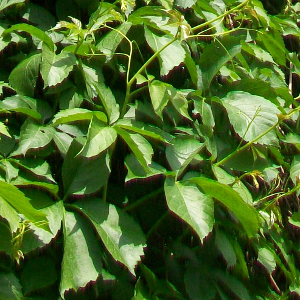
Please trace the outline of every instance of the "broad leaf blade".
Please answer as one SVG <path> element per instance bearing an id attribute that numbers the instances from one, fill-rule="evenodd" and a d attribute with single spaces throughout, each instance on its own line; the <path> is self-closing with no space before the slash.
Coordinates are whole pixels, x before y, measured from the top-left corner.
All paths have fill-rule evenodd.
<path id="1" fill-rule="evenodd" d="M 86 142 L 84 145 L 82 149 L 77 155 L 81 155 L 85 157 L 92 157 L 98 155 L 112 145 L 115 141 L 117 137 L 117 133 L 115 129 L 111 127 L 107 126 L 102 126 L 105 125 L 101 122 L 95 117 L 93 117 L 90 124 Z"/>
<path id="2" fill-rule="evenodd" d="M 247 204 L 239 195 L 239 194 L 230 187 L 213 180 L 203 177 L 196 177 L 189 180 L 195 183 L 207 194 L 213 197 L 222 203 L 230 210 L 233 212 L 241 223 L 249 237 L 251 237 L 255 235 L 259 227 L 259 222 L 258 215 L 254 208 Z"/>
<path id="3" fill-rule="evenodd" d="M 76 204 L 92 221 L 105 246 L 115 260 L 120 262 L 126 266 L 133 275 L 135 275 L 134 269 L 144 253 L 143 249 L 146 245 L 146 239 L 141 229 L 131 216 L 123 212 L 114 206 L 115 205 L 105 203 L 99 199 L 92 200 L 84 201 L 74 203 Z"/>
<path id="4" fill-rule="evenodd" d="M 64 251 L 62 265 L 62 270 L 60 286 L 60 293 L 62 298 L 64 299 L 64 293 L 70 289 L 77 291 L 80 287 L 84 287 L 91 281 L 95 281 L 98 277 L 102 269 L 101 256 L 101 251 L 99 243 L 94 233 L 83 218 L 83 217 L 76 213 L 69 212 L 65 212 L 64 227 L 65 228 L 64 235 Z"/>
<path id="5" fill-rule="evenodd" d="M 175 182 L 174 178 L 168 177 L 165 182 L 165 193 L 167 202 L 169 209 L 190 225 L 195 231 L 198 235 L 201 241 L 211 232 L 214 224 L 214 206 L 213 199 L 208 195 L 201 193 L 197 187 L 193 184 L 183 184 L 179 182 Z"/>
<path id="6" fill-rule="evenodd" d="M 32 97 L 34 94 L 34 89 L 36 85 L 39 69 L 41 58 L 41 54 L 36 54 L 24 60 L 15 67 L 9 76 L 9 83 L 18 93 L 22 95 L 26 95 Z"/>
<path id="7" fill-rule="evenodd" d="M 0 300 L 19 300 L 23 299 L 22 288 L 16 276 L 12 273 L 8 273 L 0 272 Z"/>
<path id="8" fill-rule="evenodd" d="M 178 40 L 176 40 L 162 51 L 159 55 L 159 60 L 161 68 L 160 73 L 161 76 L 165 76 L 175 67 L 179 65 L 184 62 L 185 58 L 185 52 Z M 145 26 L 145 37 L 147 42 L 154 52 L 156 52 L 163 48 L 166 44 L 172 41 L 173 37 L 168 35 L 164 35 L 160 36 L 155 33 Z"/>
<path id="9" fill-rule="evenodd" d="M 257 143 L 269 145 L 277 141 L 276 133 L 273 130 L 268 132 L 267 131 L 273 128 L 271 127 L 277 124 L 278 120 L 277 116 L 280 112 L 276 106 L 267 99 L 244 92 L 231 92 L 222 100 L 227 111 L 229 119 L 237 134 L 246 141 L 251 141 L 262 135 L 263 135 L 257 142 Z"/>

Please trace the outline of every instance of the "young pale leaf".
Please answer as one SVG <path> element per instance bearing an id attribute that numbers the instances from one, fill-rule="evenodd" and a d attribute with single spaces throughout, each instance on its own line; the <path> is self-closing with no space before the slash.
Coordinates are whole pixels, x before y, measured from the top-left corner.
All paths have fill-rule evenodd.
<path id="1" fill-rule="evenodd" d="M 144 234 L 139 226 L 132 217 L 111 204 L 108 204 L 99 199 L 76 202 L 75 205 L 81 209 L 83 213 L 87 215 L 91 220 L 103 242 L 107 249 L 116 261 L 118 261 L 125 265 L 134 276 L 135 274 L 134 269 L 144 253 L 143 249 L 146 245 L 146 240 Z"/>
<path id="2" fill-rule="evenodd" d="M 109 163 L 107 153 L 103 153 L 94 158 L 85 158 L 77 155 L 82 148 L 83 143 L 79 142 L 78 140 L 74 139 L 66 155 L 62 168 L 62 179 L 64 188 L 65 198 L 71 194 L 75 194 L 80 195 L 93 193 L 99 190 L 107 181 L 110 171 L 109 167 Z"/>
<path id="3" fill-rule="evenodd" d="M 208 89 L 211 82 L 213 78 L 224 64 L 233 59 L 236 54 L 240 53 L 241 49 L 240 40 L 241 42 L 241 37 L 237 38 L 229 35 L 225 35 L 221 40 L 216 40 L 211 44 L 205 47 L 203 54 L 201 56 L 199 64 L 200 68 L 200 73 L 202 77 L 202 83 L 199 84 L 198 88 L 203 89 Z"/>
<path id="4" fill-rule="evenodd" d="M 163 119 L 162 114 L 162 112 L 169 100 L 168 89 L 167 90 L 168 85 L 166 83 L 156 80 L 155 80 L 149 83 L 149 91 L 153 108 L 156 114 L 162 119 Z"/>
<path id="5" fill-rule="evenodd" d="M 14 4 L 22 3 L 26 1 L 24 0 L 2 0 L 0 3 L 0 12 L 6 8 Z"/>
<path id="6" fill-rule="evenodd" d="M 176 40 L 166 48 L 158 55 L 161 69 L 159 74 L 162 76 L 168 75 L 171 70 L 175 67 L 179 65 L 184 62 L 185 58 L 185 51 L 178 40 Z M 145 25 L 145 37 L 147 42 L 154 52 L 156 52 L 163 48 L 165 45 L 173 40 L 173 36 L 165 35 L 160 36 L 153 32 Z"/>
<path id="7" fill-rule="evenodd" d="M 73 288 L 76 292 L 80 288 L 85 286 L 91 281 L 96 281 L 102 269 L 101 256 L 101 249 L 98 241 L 94 233 L 83 218 L 83 217 L 76 213 L 69 212 L 65 212 L 64 225 L 64 251 L 62 263 L 62 269 L 60 287 L 60 294 L 63 299 L 66 291 Z"/>
<path id="8" fill-rule="evenodd" d="M 27 119 L 22 126 L 20 135 L 19 146 L 11 155 L 12 156 L 20 155 L 21 154 L 25 155 L 28 150 L 33 149 L 38 149 L 47 146 L 52 140 L 53 136 L 55 132 L 54 128 L 50 126 L 41 126 L 34 123 L 29 119 Z"/>
<path id="9" fill-rule="evenodd" d="M 73 109 L 68 109 L 62 110 L 55 115 L 51 123 L 55 126 L 62 124 L 78 121 L 85 120 L 91 120 L 94 115 L 100 120 L 106 123 L 107 122 L 107 118 L 103 112 L 97 111 L 94 112 L 86 109 L 80 108 L 71 108 Z"/>
<path id="10" fill-rule="evenodd" d="M 36 86 L 41 58 L 41 54 L 35 54 L 24 60 L 15 67 L 9 76 L 9 83 L 18 93 L 22 95 L 26 95 L 32 97 L 34 94 L 34 89 Z"/>
<path id="11" fill-rule="evenodd" d="M 12 137 L 11 136 L 8 131 L 7 128 L 7 126 L 2 122 L 0 122 L 0 134 L 4 135 L 8 137 Z"/>
<path id="12" fill-rule="evenodd" d="M 104 36 L 104 38 L 96 45 L 97 49 L 108 56 L 108 59 L 111 59 L 113 55 L 117 48 L 124 38 L 131 27 L 133 23 L 127 22 L 125 22 L 118 27 L 114 29 Z"/>
<path id="13" fill-rule="evenodd" d="M 6 219 L 9 224 L 11 231 L 14 232 L 19 228 L 20 218 L 16 210 L 11 206 L 0 196 L 0 216 L 5 219 Z"/>
<path id="14" fill-rule="evenodd" d="M 23 296 L 22 291 L 22 287 L 19 282 L 18 278 L 12 273 L 10 273 L 0 272 L 0 300 L 19 300 L 24 299 Z"/>
<path id="15" fill-rule="evenodd" d="M 279 121 L 277 116 L 280 112 L 276 105 L 264 98 L 244 92 L 229 92 L 223 100 L 223 104 L 227 111 L 229 119 L 234 129 L 238 135 L 246 141 L 251 141 L 262 135 L 262 136 L 259 140 L 255 141 L 260 144 L 264 144 L 268 145 L 276 143 L 277 139 L 275 131 L 270 129 Z"/>
<path id="16" fill-rule="evenodd" d="M 213 199 L 208 195 L 201 193 L 196 185 L 192 184 L 183 184 L 179 182 L 175 182 L 175 178 L 167 177 L 164 187 L 165 191 L 166 198 L 169 209 L 190 225 L 195 231 L 198 235 L 201 241 L 211 232 L 214 224 L 214 206 Z"/>
<path id="17" fill-rule="evenodd" d="M 276 262 L 274 256 L 274 255 L 269 249 L 265 248 L 260 248 L 258 252 L 258 260 L 267 270 L 269 274 L 273 274 L 272 273 L 276 268 Z"/>
<path id="18" fill-rule="evenodd" d="M 22 272 L 21 277 L 22 286 L 25 294 L 27 294 L 37 290 L 42 289 L 52 284 L 56 281 L 58 277 L 55 269 L 55 265 L 53 259 L 49 256 L 39 256 L 34 259 L 28 261 Z"/>
<path id="19" fill-rule="evenodd" d="M 34 26 L 27 24 L 23 23 L 21 24 L 16 24 L 5 30 L 2 35 L 5 35 L 15 30 L 24 31 L 46 43 L 53 52 L 54 50 L 54 44 L 50 37 L 43 31 Z"/>
<path id="20" fill-rule="evenodd" d="M 173 170 L 179 170 L 184 171 L 183 170 L 191 161 L 196 154 L 203 148 L 204 144 L 201 143 L 197 140 L 190 137 L 184 137 L 180 136 L 173 140 L 173 145 L 168 145 L 166 148 L 166 155 L 168 162 Z"/>
<path id="21" fill-rule="evenodd" d="M 36 226 L 44 228 L 49 231 L 48 227 L 48 222 L 44 213 L 35 209 L 30 203 L 29 199 L 25 197 L 24 193 L 22 193 L 19 189 L 12 185 L 5 182 L 0 181 L 0 197 L 3 199 L 13 207 L 20 213 L 24 215 L 26 219 L 27 219 L 31 222 L 36 222 L 42 224 Z"/>
<path id="22" fill-rule="evenodd" d="M 140 164 L 147 170 L 152 161 L 153 150 L 151 145 L 150 144 L 144 137 L 139 134 L 136 134 L 130 133 L 120 128 L 115 128 L 118 133 L 127 144 L 130 148 L 137 158 Z"/>
<path id="23" fill-rule="evenodd" d="M 43 44 L 42 49 L 42 53 L 41 74 L 44 81 L 44 88 L 57 85 L 63 81 L 69 74 L 72 70 L 76 62 L 76 57 L 73 53 L 63 52 L 57 55 L 51 50 L 47 44 Z"/>
<path id="24" fill-rule="evenodd" d="M 259 227 L 259 220 L 258 215 L 255 209 L 249 205 L 241 198 L 239 194 L 230 187 L 213 180 L 203 177 L 191 178 L 190 181 L 195 183 L 207 194 L 213 197 L 225 205 L 228 209 L 232 211 L 238 219 L 244 228 L 249 237 L 251 237 L 255 235 Z"/>
<path id="25" fill-rule="evenodd" d="M 85 157 L 92 157 L 98 155 L 112 145 L 115 141 L 117 137 L 117 133 L 115 129 L 111 127 L 107 126 L 106 126 L 95 117 L 93 117 L 90 123 L 90 124 L 88 132 L 87 139 L 82 149 L 77 155 L 81 155 Z"/>

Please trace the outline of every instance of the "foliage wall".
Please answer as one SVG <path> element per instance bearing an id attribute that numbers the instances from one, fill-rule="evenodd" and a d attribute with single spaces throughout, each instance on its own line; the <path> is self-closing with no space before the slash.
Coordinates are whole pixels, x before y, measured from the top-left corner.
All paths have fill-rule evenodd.
<path id="1" fill-rule="evenodd" d="M 39 1 L 1 0 L 0 8 L 0 300 L 29 299 L 193 299 L 300 299 L 300 214 L 299 210 L 300 168 L 300 78 L 299 45 L 300 2 L 289 0 L 135 0 L 100 1 L 66 0 Z"/>

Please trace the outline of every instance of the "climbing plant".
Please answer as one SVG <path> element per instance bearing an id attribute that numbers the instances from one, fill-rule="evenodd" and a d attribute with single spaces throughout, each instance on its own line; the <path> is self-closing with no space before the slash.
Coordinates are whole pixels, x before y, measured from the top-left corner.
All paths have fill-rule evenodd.
<path id="1" fill-rule="evenodd" d="M 300 299 L 299 191 L 300 187 L 300 61 L 300 2 L 289 0 L 265 1 L 253 0 L 126 0 L 106 1 L 59 0 L 43 1 L 1 0 L 0 8 L 0 300 L 15 299 L 192 299 Z"/>

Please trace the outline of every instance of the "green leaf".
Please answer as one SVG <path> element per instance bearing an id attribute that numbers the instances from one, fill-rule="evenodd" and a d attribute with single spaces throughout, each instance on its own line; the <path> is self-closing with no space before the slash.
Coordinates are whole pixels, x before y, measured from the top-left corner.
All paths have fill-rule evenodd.
<path id="1" fill-rule="evenodd" d="M 15 112 L 24 114 L 29 116 L 37 120 L 41 120 L 43 121 L 51 117 L 52 115 L 52 110 L 49 104 L 45 101 L 39 99 L 35 99 L 25 96 L 19 95 L 15 95 L 10 97 L 5 98 L 1 103 L 0 101 L 0 110 L 2 107 L 2 109 Z"/>
<path id="2" fill-rule="evenodd" d="M 95 117 L 93 117 L 90 123 L 87 139 L 82 149 L 77 155 L 81 155 L 85 157 L 91 157 L 95 156 L 99 154 L 108 148 L 115 142 L 117 137 L 117 133 L 115 129 L 111 127 L 107 126 L 106 126 Z"/>
<path id="3" fill-rule="evenodd" d="M 221 40 L 216 40 L 212 43 L 204 48 L 204 52 L 201 56 L 199 64 L 200 68 L 200 73 L 202 77 L 202 81 L 198 87 L 198 88 L 203 89 L 208 89 L 213 78 L 219 71 L 221 67 L 234 58 L 234 56 L 240 53 L 242 47 L 240 43 L 242 37 L 235 37 L 228 35 L 224 35 Z"/>
<path id="4" fill-rule="evenodd" d="M 42 289 L 52 284 L 56 281 L 58 277 L 55 268 L 54 262 L 52 258 L 44 255 L 45 256 L 39 256 L 32 259 L 28 261 L 22 272 L 21 277 L 22 286 L 25 294 L 31 293 L 31 292 Z"/>
<path id="5" fill-rule="evenodd" d="M 11 136 L 8 131 L 7 128 L 7 126 L 2 122 L 0 122 L 0 134 L 4 135 L 11 138 Z"/>
<path id="6" fill-rule="evenodd" d="M 91 281 L 96 281 L 102 269 L 101 256 L 101 251 L 99 243 L 94 233 L 80 214 L 65 211 L 64 223 L 64 251 L 62 263 L 62 269 L 60 287 L 60 294 L 63 299 L 66 291 L 73 288 L 76 292 L 80 288 L 85 286 Z"/>
<path id="7" fill-rule="evenodd" d="M 8 273 L 0 272 L 0 300 L 19 300 L 23 299 L 22 288 L 16 276 L 12 273 Z"/>
<path id="8" fill-rule="evenodd" d="M 157 127 L 150 124 L 145 123 L 133 120 L 134 119 L 122 119 L 117 122 L 114 126 L 116 126 L 133 132 L 138 133 L 144 136 L 158 140 L 166 143 L 170 143 L 173 138 L 170 134 Z"/>
<path id="9" fill-rule="evenodd" d="M 167 177 L 164 188 L 167 202 L 169 209 L 190 225 L 195 231 L 198 235 L 201 241 L 211 232 L 214 224 L 214 205 L 213 201 L 211 197 L 200 192 L 196 185 L 192 184 L 188 184 L 177 182 L 175 182 L 175 178 Z"/>
<path id="10" fill-rule="evenodd" d="M 20 213 L 24 215 L 26 219 L 27 219 L 31 222 L 37 223 L 37 226 L 44 228 L 48 230 L 48 222 L 44 213 L 35 209 L 30 203 L 29 199 L 25 197 L 24 193 L 22 193 L 19 189 L 12 185 L 5 182 L 0 181 L 0 197 L 3 199 L 13 207 Z"/>
<path id="11" fill-rule="evenodd" d="M 280 112 L 276 106 L 267 99 L 244 92 L 230 92 L 223 100 L 223 104 L 227 111 L 229 119 L 234 129 L 238 135 L 246 141 L 251 141 L 262 135 L 263 135 L 256 143 L 269 145 L 276 143 L 277 139 L 275 130 L 271 130 L 274 125 L 279 121 L 277 116 Z M 272 131 L 267 132 L 268 130 Z"/>
<path id="12" fill-rule="evenodd" d="M 196 0 L 175 0 L 175 5 L 176 5 L 183 8 L 190 8 L 198 1 Z"/>
<path id="13" fill-rule="evenodd" d="M 290 178 L 291 178 L 295 186 L 296 185 L 297 185 L 300 180 L 300 155 L 296 155 L 298 156 L 295 156 L 291 164 L 290 174 Z"/>
<path id="14" fill-rule="evenodd" d="M 166 154 L 167 160 L 170 165 L 172 170 L 179 170 L 179 174 L 184 170 L 186 166 L 190 163 L 195 156 L 204 146 L 205 145 L 201 143 L 197 140 L 187 136 L 180 136 L 174 139 L 173 141 L 173 145 L 167 145 L 166 150 Z"/>
<path id="15" fill-rule="evenodd" d="M 66 78 L 67 78 L 69 74 L 72 70 L 76 62 L 76 57 L 73 53 L 63 52 L 57 55 L 50 49 L 48 45 L 43 43 L 42 49 L 42 53 L 41 74 L 44 81 L 44 88 L 56 85 L 60 83 Z"/>
<path id="16" fill-rule="evenodd" d="M 188 119 L 192 121 L 191 117 L 189 116 L 188 109 L 188 102 L 186 98 L 183 93 L 177 90 L 172 88 L 171 90 L 170 88 L 170 100 L 175 108 L 181 116 L 183 116 Z"/>
<path id="17" fill-rule="evenodd" d="M 0 244 L 0 252 L 4 252 L 8 255 L 11 255 L 12 251 L 12 233 L 10 227 L 2 221 L 0 223 L 0 237 L 1 235 Z M 0 202 L 1 204 L 1 199 Z"/>
<path id="18" fill-rule="evenodd" d="M 228 209 L 232 211 L 238 219 L 244 228 L 248 236 L 251 237 L 255 235 L 259 227 L 259 220 L 258 215 L 255 209 L 251 206 L 244 202 L 244 201 L 239 195 L 239 194 L 230 187 L 213 180 L 203 177 L 193 178 L 188 180 L 195 183 L 207 194 L 213 197 L 220 202 L 225 205 Z"/>
<path id="19" fill-rule="evenodd" d="M 99 97 L 104 108 L 108 116 L 110 124 L 114 123 L 119 117 L 120 113 L 119 108 L 119 104 L 117 104 L 115 97 L 110 88 L 105 85 L 105 80 L 101 70 L 98 66 L 97 70 L 87 66 L 83 66 L 83 72 L 86 83 L 87 88 L 90 98 Z"/>
<path id="20" fill-rule="evenodd" d="M 106 152 L 99 155 L 94 158 L 85 158 L 77 155 L 82 148 L 83 144 L 76 139 L 74 139 L 66 155 L 62 168 L 62 179 L 64 188 L 65 198 L 68 196 L 73 194 L 80 195 L 93 193 L 97 191 L 106 184 L 110 172 L 109 165 L 109 160 Z"/>
<path id="21" fill-rule="evenodd" d="M 10 6 L 16 4 L 25 2 L 25 0 L 2 0 L 0 3 L 0 12 Z"/>
<path id="22" fill-rule="evenodd" d="M 67 109 L 59 111 L 54 117 L 51 123 L 55 126 L 62 124 L 78 121 L 85 120 L 91 120 L 94 115 L 100 120 L 106 123 L 107 122 L 107 118 L 103 112 L 97 111 L 94 112 L 86 109 L 80 108 L 70 108 L 72 109 Z"/>
<path id="23" fill-rule="evenodd" d="M 18 93 L 22 95 L 26 95 L 32 97 L 34 94 L 34 88 L 36 87 L 39 70 L 40 63 L 41 59 L 41 54 L 35 54 L 24 60 L 15 67 L 12 71 L 9 76 L 9 83 Z"/>
<path id="24" fill-rule="evenodd" d="M 216 245 L 227 263 L 227 267 L 232 267 L 236 265 L 237 261 L 237 257 L 235 253 L 234 248 L 226 234 L 222 231 L 218 229 L 217 231 L 216 229 L 216 234 L 215 241 Z"/>
<path id="25" fill-rule="evenodd" d="M 69 135 L 63 132 L 55 132 L 55 135 L 53 136 L 53 140 L 58 149 L 63 157 L 64 158 L 67 153 L 70 146 L 73 140 L 73 138 Z"/>
<path id="26" fill-rule="evenodd" d="M 7 183 L 11 183 L 11 181 L 17 177 L 19 173 L 19 171 L 16 167 L 11 164 L 11 162 L 5 159 L 4 159 L 0 161 L 0 168 L 4 170 L 6 177 L 5 175 L 5 179 Z"/>
<path id="27" fill-rule="evenodd" d="M 92 200 L 82 201 L 74 203 L 82 210 L 82 212 L 90 218 L 105 246 L 115 260 L 125 265 L 134 276 L 135 274 L 134 269 L 144 253 L 143 249 L 146 245 L 146 239 L 141 229 L 131 216 L 122 211 L 113 205 L 105 203 L 99 199 Z"/>
<path id="28" fill-rule="evenodd" d="M 130 133 L 120 128 L 116 128 L 117 133 L 118 133 L 127 144 L 135 155 L 141 165 L 147 170 L 152 161 L 153 150 L 151 145 L 150 144 L 144 137 L 139 134 Z"/>
<path id="29" fill-rule="evenodd" d="M 10 228 L 12 232 L 16 232 L 19 227 L 20 219 L 20 218 L 16 210 L 11 206 L 0 196 L 0 216 L 8 221 Z"/>
<path id="30" fill-rule="evenodd" d="M 253 201 L 251 193 L 249 191 L 243 183 L 243 182 L 239 180 L 236 177 L 232 176 L 228 173 L 222 169 L 213 165 L 212 169 L 219 183 L 225 184 L 232 187 L 241 197 L 244 201 L 250 205 L 252 205 Z"/>
<path id="31" fill-rule="evenodd" d="M 149 91 L 153 108 L 156 114 L 162 119 L 163 119 L 162 113 L 169 100 L 168 90 L 168 86 L 166 83 L 156 80 L 155 80 L 149 83 Z"/>
<path id="32" fill-rule="evenodd" d="M 101 40 L 96 46 L 98 50 L 107 55 L 107 60 L 111 59 L 117 48 L 124 38 L 131 27 L 132 25 L 133 24 L 129 22 L 125 22 L 118 27 L 114 29 L 104 36 Z"/>
<path id="33" fill-rule="evenodd" d="M 168 75 L 171 70 L 175 67 L 179 65 L 184 62 L 185 58 L 185 51 L 178 40 L 176 40 L 171 44 L 158 55 L 159 60 L 161 69 L 160 70 L 160 75 L 163 76 Z M 145 25 L 145 37 L 147 42 L 154 52 L 158 51 L 173 39 L 173 37 L 168 35 L 158 35 L 152 31 Z"/>
<path id="34" fill-rule="evenodd" d="M 36 124 L 29 119 L 27 119 L 24 123 L 21 128 L 19 144 L 18 148 L 12 153 L 11 152 L 11 156 L 16 156 L 21 154 L 25 155 L 28 150 L 33 149 L 38 149 L 47 146 L 52 140 L 53 136 L 55 132 L 54 128 L 50 126 L 41 126 Z"/>
<path id="35" fill-rule="evenodd" d="M 258 252 L 258 260 L 267 270 L 269 274 L 273 274 L 272 273 L 276 268 L 276 262 L 273 254 L 269 249 L 265 248 L 260 248 Z"/>
<path id="36" fill-rule="evenodd" d="M 15 30 L 24 31 L 46 43 L 53 52 L 54 50 L 54 44 L 49 36 L 43 31 L 34 26 L 27 24 L 24 23 L 20 24 L 16 24 L 5 30 L 2 34 L 3 35 L 5 35 Z"/>

